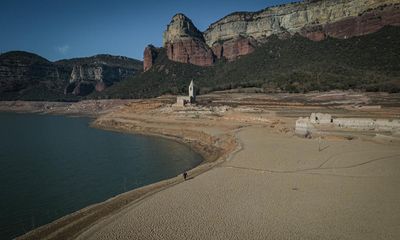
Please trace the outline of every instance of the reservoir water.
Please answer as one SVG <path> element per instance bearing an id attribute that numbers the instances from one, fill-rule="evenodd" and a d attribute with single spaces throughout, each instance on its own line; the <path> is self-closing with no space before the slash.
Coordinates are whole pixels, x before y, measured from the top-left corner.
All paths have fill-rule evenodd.
<path id="1" fill-rule="evenodd" d="M 11 239 L 24 233 L 91 204 L 100 202 L 121 193 L 152 183 L 175 176 L 199 164 L 202 160 L 201 156 L 194 152 L 186 146 L 171 140 L 154 137 L 118 133 L 89 128 L 90 119 L 59 116 L 30 114 L 0 113 L 0 239 Z"/>

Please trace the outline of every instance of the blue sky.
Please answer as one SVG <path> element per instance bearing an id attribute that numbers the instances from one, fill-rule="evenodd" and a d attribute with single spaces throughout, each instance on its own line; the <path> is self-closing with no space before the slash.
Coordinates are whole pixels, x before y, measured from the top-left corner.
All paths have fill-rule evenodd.
<path id="1" fill-rule="evenodd" d="M 207 0 L 148 0 L 144 1 L 122 0 L 26 0 L 0 0 L 0 51 L 21 50 L 33 52 L 53 61 L 66 58 L 89 56 L 102 53 L 126 56 L 142 60 L 144 47 L 150 44 L 157 46 L 162 46 L 162 34 L 173 15 L 179 12 L 186 14 L 200 30 L 204 30 L 212 23 L 230 13 L 236 11 L 257 11 L 269 6 L 292 2 L 293 0 Z"/>

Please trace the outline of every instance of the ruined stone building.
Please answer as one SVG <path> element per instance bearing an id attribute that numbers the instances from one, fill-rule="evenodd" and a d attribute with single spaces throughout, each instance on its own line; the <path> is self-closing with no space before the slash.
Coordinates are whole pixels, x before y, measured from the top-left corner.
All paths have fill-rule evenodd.
<path id="1" fill-rule="evenodd" d="M 178 96 L 177 99 L 176 105 L 184 107 L 186 104 L 191 104 L 195 103 L 196 99 L 196 89 L 194 83 L 194 81 L 192 80 L 189 86 L 188 91 L 188 96 Z"/>
<path id="2" fill-rule="evenodd" d="M 400 119 L 383 119 L 361 118 L 334 118 L 329 114 L 317 113 L 313 113 L 307 118 L 299 118 L 296 122 L 295 130 L 296 134 L 304 136 L 316 131 L 316 127 L 319 125 L 322 125 L 326 127 L 351 128 L 352 129 L 374 131 L 389 131 L 394 133 L 400 131 Z"/>

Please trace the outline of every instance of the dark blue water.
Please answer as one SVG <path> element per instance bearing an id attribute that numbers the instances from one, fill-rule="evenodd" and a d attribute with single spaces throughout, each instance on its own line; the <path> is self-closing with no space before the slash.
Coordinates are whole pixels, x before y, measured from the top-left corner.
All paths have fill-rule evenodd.
<path id="1" fill-rule="evenodd" d="M 160 138 L 118 133 L 89 128 L 90 119 L 58 116 L 27 114 L 0 113 L 0 239 L 10 239 L 67 214 L 94 203 L 100 202 L 123 192 L 158 181 L 175 176 L 188 169 L 192 168 L 201 162 L 201 157 L 186 146 L 173 141 Z"/>

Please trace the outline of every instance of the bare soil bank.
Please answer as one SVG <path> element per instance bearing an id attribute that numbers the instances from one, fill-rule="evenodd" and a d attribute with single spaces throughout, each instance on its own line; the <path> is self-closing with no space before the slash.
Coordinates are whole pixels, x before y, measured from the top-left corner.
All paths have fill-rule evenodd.
<path id="1" fill-rule="evenodd" d="M 174 125 L 168 122 L 164 122 L 163 118 L 139 123 L 129 116 L 119 115 L 119 113 L 128 108 L 140 106 L 147 107 L 147 103 L 136 103 L 133 100 L 128 104 L 125 100 L 122 106 L 119 102 L 105 104 L 113 109 L 101 109 L 105 112 L 93 122 L 92 126 L 108 130 L 150 135 L 155 135 L 175 140 L 188 145 L 203 156 L 204 162 L 199 166 L 189 172 L 189 178 L 192 178 L 220 163 L 231 152 L 237 147 L 234 137 L 231 133 L 214 136 L 192 128 L 195 126 L 181 121 L 176 121 Z M 181 175 L 177 177 L 146 186 L 120 195 L 101 203 L 90 206 L 32 231 L 18 238 L 19 239 L 73 239 L 80 233 L 101 219 L 120 211 L 131 204 L 136 203 L 157 192 L 183 181 Z M 71 105 L 67 104 L 35 103 L 22 103 L 17 111 L 26 112 L 34 112 L 58 114 L 64 114 L 63 110 L 70 114 Z M 88 112 L 74 111 L 72 115 L 96 116 L 99 112 Z M 89 106 L 82 106 L 83 109 L 91 109 L 94 104 L 90 101 Z M 144 119 L 150 117 L 143 113 L 140 117 Z M 41 109 L 42 106 L 50 106 L 52 111 L 47 108 Z"/>
<path id="2" fill-rule="evenodd" d="M 0 104 L 0 111 L 13 111 L 34 112 L 96 116 L 92 126 L 109 130 L 161 136 L 173 139 L 187 144 L 204 157 L 204 163 L 189 172 L 190 179 L 206 171 L 222 164 L 231 156 L 243 147 L 243 141 L 250 141 L 251 136 L 243 139 L 237 132 L 245 128 L 259 128 L 268 130 L 269 137 L 280 136 L 293 136 L 295 119 L 300 116 L 308 116 L 312 112 L 328 112 L 336 116 L 400 118 L 400 95 L 390 95 L 382 93 L 372 94 L 353 92 L 337 92 L 301 94 L 250 94 L 221 92 L 199 97 L 199 105 L 182 108 L 173 106 L 175 98 L 171 96 L 166 96 L 155 99 L 145 100 L 120 100 L 86 101 L 71 104 L 59 103 L 53 103 L 9 102 Z M 181 175 L 173 178 L 122 194 L 102 203 L 91 206 L 23 235 L 18 239 L 74 239 L 85 232 L 89 231 L 99 223 L 125 212 L 157 193 L 183 182 Z M 345 135 L 352 135 L 356 139 L 364 139 L 376 142 L 370 133 L 348 130 Z M 331 130 L 325 134 L 324 139 L 338 141 L 343 141 L 347 139 L 342 137 L 343 133 Z M 259 156 L 266 154 L 262 148 L 256 148 L 251 151 L 255 155 L 254 160 L 260 161 Z M 262 142 L 262 136 L 258 135 L 254 138 Z M 377 105 L 381 107 L 363 107 Z M 249 169 L 256 166 L 245 166 Z"/>

